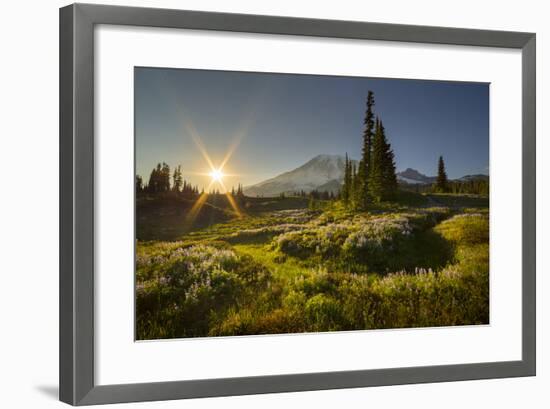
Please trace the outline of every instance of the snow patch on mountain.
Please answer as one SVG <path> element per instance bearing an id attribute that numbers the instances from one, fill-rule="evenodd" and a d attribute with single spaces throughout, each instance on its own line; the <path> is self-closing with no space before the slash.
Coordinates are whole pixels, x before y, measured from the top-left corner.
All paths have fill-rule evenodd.
<path id="1" fill-rule="evenodd" d="M 341 185 L 343 178 L 345 169 L 345 157 L 338 155 L 329 155 L 323 154 L 315 157 L 301 166 L 291 171 L 283 173 L 275 177 L 251 186 L 245 187 L 244 191 L 246 195 L 255 196 L 275 196 L 284 193 L 288 193 L 304 191 L 307 192 L 318 189 L 326 184 L 327 186 L 321 190 L 334 191 L 336 185 Z"/>

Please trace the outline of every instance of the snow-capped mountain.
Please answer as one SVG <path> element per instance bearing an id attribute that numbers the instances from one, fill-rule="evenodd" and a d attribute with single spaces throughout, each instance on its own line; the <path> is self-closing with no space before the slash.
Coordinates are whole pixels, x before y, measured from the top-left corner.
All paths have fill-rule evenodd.
<path id="1" fill-rule="evenodd" d="M 333 191 L 335 194 L 339 189 L 343 181 L 345 164 L 345 157 L 337 155 L 318 155 L 303 165 L 295 169 L 254 185 L 250 186 L 244 188 L 244 194 L 251 196 L 274 196 L 284 193 L 301 192 L 299 191 L 309 192 L 313 190 L 328 191 Z"/>

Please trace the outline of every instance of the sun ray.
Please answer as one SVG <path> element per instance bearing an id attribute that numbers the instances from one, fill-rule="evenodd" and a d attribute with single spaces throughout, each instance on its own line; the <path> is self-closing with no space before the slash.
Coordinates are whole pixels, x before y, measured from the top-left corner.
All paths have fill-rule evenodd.
<path id="1" fill-rule="evenodd" d="M 206 201 L 208 194 L 204 191 L 195 202 L 186 217 L 184 222 L 186 229 L 187 229 L 191 228 L 198 214 Z"/>
<path id="2" fill-rule="evenodd" d="M 206 150 L 198 132 L 195 127 L 193 123 L 190 119 L 187 119 L 184 126 L 189 134 L 192 138 L 195 144 L 210 167 L 212 169 L 216 169 Z"/>
<path id="3" fill-rule="evenodd" d="M 227 189 L 225 185 L 221 179 L 217 181 L 222 187 L 229 203 L 232 208 L 239 218 L 243 218 L 243 213 L 234 199 L 232 195 Z"/>
<path id="4" fill-rule="evenodd" d="M 243 214 L 241 210 L 230 192 L 226 192 L 225 194 L 229 203 L 239 218 L 243 218 Z"/>
<path id="5" fill-rule="evenodd" d="M 223 184 L 223 180 L 221 178 L 217 180 L 214 180 L 222 187 L 223 191 L 223 193 L 227 193 L 228 191 L 224 183 Z"/>
<path id="6" fill-rule="evenodd" d="M 190 136 L 206 162 L 210 168 L 210 172 L 187 172 L 185 173 L 201 176 L 210 176 L 211 180 L 208 186 L 195 202 L 186 217 L 185 222 L 188 227 L 191 227 L 206 202 L 210 190 L 215 183 L 221 186 L 222 192 L 226 195 L 228 202 L 235 213 L 239 218 L 243 218 L 243 213 L 233 196 L 228 190 L 222 179 L 228 177 L 243 176 L 238 174 L 226 173 L 223 170 L 242 141 L 248 133 L 248 129 L 255 119 L 255 114 L 253 109 L 248 111 L 247 119 L 242 121 L 240 129 L 238 130 L 231 143 L 219 166 L 215 166 L 203 142 L 201 137 L 192 120 L 187 116 L 183 124 L 185 129 Z M 180 110 L 184 111 L 181 105 Z"/>
<path id="7" fill-rule="evenodd" d="M 241 141 L 243 136 L 241 135 L 236 135 L 238 136 L 234 139 L 220 164 L 219 169 L 223 169 L 233 154 L 236 149 L 239 145 Z"/>
<path id="8" fill-rule="evenodd" d="M 237 133 L 234 137 L 232 142 L 221 163 L 219 168 L 223 169 L 243 139 L 247 136 L 249 128 L 254 121 L 255 117 L 254 112 L 251 111 L 248 118 L 243 121 L 243 124 Z"/>
<path id="9" fill-rule="evenodd" d="M 183 101 L 179 97 L 176 101 L 176 105 L 179 110 L 180 116 L 184 118 L 183 125 L 187 132 L 192 138 L 194 142 L 211 169 L 212 170 L 218 169 L 222 171 L 242 141 L 248 134 L 249 128 L 256 123 L 258 105 L 267 99 L 267 95 L 271 92 L 271 87 L 265 86 L 261 89 L 255 95 L 251 95 L 246 105 L 244 117 L 241 121 L 240 126 L 233 138 L 231 143 L 219 166 L 216 168 L 213 163 L 192 120 L 191 119 Z M 225 174 L 225 176 L 239 176 L 237 175 L 231 175 Z"/>
<path id="10" fill-rule="evenodd" d="M 205 172 L 191 171 L 181 169 L 183 170 L 181 171 L 187 175 L 202 176 L 211 176 L 212 172 L 212 171 Z M 224 171 L 222 172 L 224 178 L 229 177 L 241 177 L 246 176 L 246 174 L 240 173 L 227 173 Z"/>
<path id="11" fill-rule="evenodd" d="M 207 199 L 208 195 L 208 191 L 214 182 L 212 180 L 206 189 L 199 197 L 195 202 L 187 215 L 185 219 L 185 224 L 186 228 L 190 228 L 193 224 L 201 209 L 205 203 Z"/>

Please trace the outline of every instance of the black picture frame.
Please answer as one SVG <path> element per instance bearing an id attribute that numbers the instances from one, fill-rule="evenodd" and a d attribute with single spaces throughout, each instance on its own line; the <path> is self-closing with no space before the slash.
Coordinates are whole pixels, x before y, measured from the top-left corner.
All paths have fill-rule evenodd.
<path id="1" fill-rule="evenodd" d="M 511 377 L 535 375 L 536 362 L 535 291 L 535 194 L 535 112 L 536 90 L 535 83 L 536 37 L 534 33 L 495 31 L 265 16 L 82 4 L 73 4 L 60 9 L 60 342 L 60 400 L 73 405 L 82 405 L 282 392 Z M 94 27 L 98 24 L 104 24 L 310 36 L 506 48 L 521 50 L 522 56 L 522 277 L 522 360 L 515 361 L 318 373 L 247 377 L 113 385 L 96 385 L 94 379 Z"/>

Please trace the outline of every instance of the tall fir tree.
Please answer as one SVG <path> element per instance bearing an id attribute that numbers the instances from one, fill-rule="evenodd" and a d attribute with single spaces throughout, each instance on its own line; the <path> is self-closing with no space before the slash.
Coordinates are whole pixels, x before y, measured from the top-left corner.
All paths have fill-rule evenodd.
<path id="1" fill-rule="evenodd" d="M 380 120 L 379 126 L 383 145 L 383 163 L 382 167 L 383 189 L 383 199 L 386 200 L 394 198 L 397 190 L 397 182 L 395 160 L 394 154 L 390 144 L 388 142 L 382 121 Z"/>
<path id="2" fill-rule="evenodd" d="M 148 192 L 151 193 L 157 193 L 161 191 L 161 165 L 159 162 L 156 167 L 152 171 L 149 178 L 148 187 Z"/>
<path id="3" fill-rule="evenodd" d="M 447 175 L 445 169 L 445 164 L 442 156 L 440 156 L 438 162 L 438 172 L 436 182 L 436 190 L 439 192 L 447 192 L 448 190 L 448 180 Z"/>
<path id="4" fill-rule="evenodd" d="M 161 172 L 161 190 L 162 192 L 166 192 L 170 190 L 170 182 L 171 174 L 169 165 L 163 162 Z"/>
<path id="5" fill-rule="evenodd" d="M 344 175 L 344 179 L 342 188 L 341 193 L 342 199 L 346 208 L 350 203 L 350 199 L 352 176 L 351 171 L 351 162 L 349 158 L 347 152 L 345 156 Z"/>
<path id="6" fill-rule="evenodd" d="M 364 126 L 362 152 L 362 156 L 357 171 L 357 187 L 358 189 L 356 193 L 359 207 L 365 207 L 369 199 L 369 181 L 372 164 L 372 160 L 373 142 L 375 129 L 375 125 L 373 107 L 375 103 L 373 91 L 369 90 L 367 96 L 365 117 L 364 120 Z"/>
<path id="7" fill-rule="evenodd" d="M 178 166 L 174 168 L 174 172 L 172 177 L 173 181 L 172 188 L 174 192 L 179 193 L 181 192 L 184 186 L 184 183 L 181 170 L 181 165 L 178 165 Z"/>
<path id="8" fill-rule="evenodd" d="M 364 121 L 365 129 L 364 128 L 363 142 L 362 155 L 364 163 L 365 173 L 368 178 L 368 176 L 371 164 L 372 146 L 372 142 L 374 135 L 374 129 L 375 125 L 373 107 L 375 103 L 373 91 L 369 90 L 367 96 L 367 103 L 366 101 L 367 108 Z"/>
<path id="9" fill-rule="evenodd" d="M 140 193 L 144 190 L 143 185 L 143 180 L 141 176 L 140 175 L 136 175 L 136 193 Z"/>
<path id="10" fill-rule="evenodd" d="M 397 188 L 397 180 L 395 170 L 394 154 L 387 140 L 384 127 L 381 121 L 377 117 L 375 127 L 375 134 L 373 144 L 371 171 L 369 175 L 369 192 L 373 199 L 377 202 L 384 200 L 391 199 L 395 195 Z"/>
<path id="11" fill-rule="evenodd" d="M 361 185 L 361 180 L 359 176 L 358 177 L 358 172 L 356 164 L 352 162 L 351 167 L 351 181 L 350 198 L 350 202 L 351 208 L 355 210 L 359 209 L 362 205 L 363 201 Z"/>
<path id="12" fill-rule="evenodd" d="M 384 143 L 379 120 L 378 117 L 376 120 L 372 154 L 371 159 L 371 167 L 369 175 L 368 186 L 369 192 L 373 199 L 378 202 L 382 200 L 384 193 L 383 179 L 384 159 Z"/>

